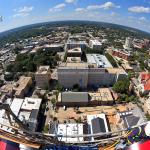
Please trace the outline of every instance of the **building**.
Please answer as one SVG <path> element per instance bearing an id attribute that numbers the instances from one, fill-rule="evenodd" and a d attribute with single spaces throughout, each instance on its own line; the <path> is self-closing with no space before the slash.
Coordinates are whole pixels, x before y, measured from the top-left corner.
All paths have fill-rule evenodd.
<path id="1" fill-rule="evenodd" d="M 96 54 L 86 54 L 87 61 L 90 66 L 92 67 L 93 65 L 93 67 L 104 68 L 108 67 L 109 68 L 113 68 L 109 61 L 108 60 L 104 55 Z"/>
<path id="2" fill-rule="evenodd" d="M 97 92 L 91 92 L 89 93 L 90 97 L 90 105 L 97 105 L 95 106 L 100 105 L 111 105 L 115 102 L 114 101 L 113 97 L 109 88 L 99 88 Z"/>
<path id="3" fill-rule="evenodd" d="M 72 49 L 80 47 L 82 49 L 80 50 L 85 50 L 87 48 L 87 44 L 86 41 L 74 40 L 69 39 L 69 41 L 68 39 L 66 46 L 67 44 L 67 49 Z"/>
<path id="4" fill-rule="evenodd" d="M 82 51 L 80 47 L 76 47 L 78 48 L 69 49 L 67 52 L 67 57 L 81 57 L 82 53 Z"/>
<path id="5" fill-rule="evenodd" d="M 15 92 L 15 97 L 20 98 L 24 98 L 26 96 L 30 89 L 32 85 L 32 78 L 30 77 L 21 76 L 19 80 L 18 79 L 17 83 L 14 84 L 13 89 Z"/>
<path id="6" fill-rule="evenodd" d="M 17 116 L 19 115 L 20 110 L 23 103 L 24 99 L 16 98 L 14 98 L 12 102 L 10 107 L 13 113 Z"/>
<path id="7" fill-rule="evenodd" d="M 108 50 L 110 54 L 117 57 L 122 59 L 129 60 L 132 58 L 132 55 L 131 51 L 123 50 L 125 49 L 119 49 L 111 48 Z"/>
<path id="8" fill-rule="evenodd" d="M 121 65 L 126 72 L 134 71 L 134 69 L 130 64 L 126 63 Z"/>
<path id="9" fill-rule="evenodd" d="M 144 106 L 144 108 L 146 113 L 150 114 L 150 97 L 145 101 Z"/>
<path id="10" fill-rule="evenodd" d="M 116 82 L 119 80 L 121 80 L 127 76 L 126 72 L 123 69 L 119 68 L 100 68 L 91 66 L 86 63 L 65 63 L 60 66 L 59 67 L 57 71 L 58 73 L 58 80 L 61 85 L 66 88 L 71 88 L 75 85 L 77 84 L 82 88 L 87 88 L 87 86 L 95 87 L 104 86 L 111 86 Z"/>
<path id="11" fill-rule="evenodd" d="M 88 86 L 93 87 L 107 87 L 111 86 L 118 81 L 124 79 L 127 75 L 125 71 L 123 69 L 119 68 L 89 68 L 88 73 Z"/>
<path id="12" fill-rule="evenodd" d="M 129 111 L 123 111 L 118 113 L 116 117 L 120 120 L 119 121 L 118 123 L 122 124 L 123 123 L 124 128 L 128 129 L 129 128 L 140 125 L 141 124 L 145 122 L 146 122 L 146 120 L 144 112 L 141 112 L 143 111 L 139 108 L 137 107 Z"/>
<path id="13" fill-rule="evenodd" d="M 27 97 L 24 99 L 16 98 L 12 99 L 8 99 L 3 103 L 8 104 L 9 104 L 12 111 L 20 120 L 26 124 L 28 124 L 30 130 L 35 131 L 36 131 L 38 124 L 38 118 L 39 110 L 41 105 L 42 99 L 34 98 L 27 98 Z M 10 124 L 7 117 L 5 116 L 7 116 L 5 112 L 5 110 L 0 110 L 0 122 L 1 124 L 10 125 Z M 5 130 L 9 132 L 11 132 L 11 128 L 6 128 L 5 126 L 1 126 L 1 129 L 2 127 L 4 131 Z M 15 121 L 11 116 L 11 120 L 14 125 Z"/>
<path id="14" fill-rule="evenodd" d="M 48 44 L 44 45 L 43 48 L 44 49 L 47 51 L 57 52 L 61 52 L 64 51 L 64 44 L 57 44 L 53 43 L 55 44 L 49 44 L 51 45 Z"/>
<path id="15" fill-rule="evenodd" d="M 83 142 L 84 140 L 84 138 L 82 137 L 64 137 L 68 135 L 68 136 L 83 135 L 83 124 L 79 123 L 81 124 L 74 124 L 68 123 L 70 124 L 58 124 L 58 128 L 57 135 L 59 135 L 62 137 L 58 137 L 59 142 L 60 141 L 67 142 L 80 142 L 78 141 Z"/>
<path id="16" fill-rule="evenodd" d="M 123 45 L 124 49 L 129 51 L 132 50 L 132 45 L 133 47 L 132 43 L 132 39 L 129 37 L 127 37 L 125 43 L 125 45 Z"/>
<path id="17" fill-rule="evenodd" d="M 96 134 L 105 133 L 109 132 L 108 125 L 106 117 L 106 115 L 102 113 L 103 114 L 88 115 L 87 116 L 87 122 L 89 126 L 89 134 Z M 93 141 L 97 139 L 99 137 L 94 136 L 96 137 L 91 137 L 91 141 Z"/>
<path id="18" fill-rule="evenodd" d="M 65 106 L 87 106 L 89 103 L 89 99 L 88 92 L 62 92 L 61 94 L 60 92 L 59 98 L 58 105 Z"/>
<path id="19" fill-rule="evenodd" d="M 81 57 L 67 57 L 67 61 L 65 62 L 70 63 L 81 63 L 82 61 L 81 62 Z"/>
<path id="20" fill-rule="evenodd" d="M 89 43 L 90 48 L 92 48 L 92 49 L 101 51 L 102 47 L 102 43 L 97 40 L 90 40 Z"/>
<path id="21" fill-rule="evenodd" d="M 61 85 L 66 88 L 71 88 L 75 85 L 78 84 L 80 87 L 85 88 L 87 87 L 88 79 L 88 67 L 87 63 L 63 63 L 62 65 L 61 63 L 61 67 L 60 65 L 57 71 L 58 73 L 58 80 Z"/>
<path id="22" fill-rule="evenodd" d="M 30 98 L 26 97 L 23 102 L 21 107 L 21 111 L 19 115 L 20 120 L 27 122 L 27 123 L 29 126 L 29 127 L 32 131 L 36 131 L 38 124 L 38 117 L 40 108 L 42 101 L 42 99 L 36 98 Z"/>
<path id="23" fill-rule="evenodd" d="M 35 73 L 35 77 L 36 85 L 38 88 L 42 88 L 43 89 L 49 87 L 49 82 L 51 78 L 51 74 L 49 66 L 41 66 L 37 69 L 39 70 Z"/>
<path id="24" fill-rule="evenodd" d="M 140 84 L 138 86 L 139 92 L 141 92 L 145 94 L 149 93 L 150 91 L 150 74 L 145 72 L 144 72 L 140 74 L 138 80 Z"/>

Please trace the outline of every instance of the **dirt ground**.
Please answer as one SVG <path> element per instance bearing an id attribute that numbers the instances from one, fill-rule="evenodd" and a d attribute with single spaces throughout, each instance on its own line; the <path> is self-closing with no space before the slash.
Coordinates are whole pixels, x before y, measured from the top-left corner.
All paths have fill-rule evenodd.
<path id="1" fill-rule="evenodd" d="M 67 110 L 64 110 L 61 106 L 58 110 L 58 112 L 56 112 L 55 111 L 54 116 L 58 118 L 59 122 L 63 123 L 65 119 L 66 120 L 71 119 L 71 118 L 74 119 L 78 119 L 80 116 L 82 119 L 86 118 L 87 115 L 97 114 L 101 113 L 105 113 L 108 116 L 112 116 L 116 115 L 117 112 L 120 112 L 132 109 L 135 106 L 132 104 L 127 104 L 129 105 L 125 105 L 109 106 L 105 106 L 89 107 L 80 107 L 78 111 L 78 113 L 73 109 L 75 108 L 67 108 Z M 114 120 L 114 117 L 110 117 L 109 119 L 113 124 Z"/>

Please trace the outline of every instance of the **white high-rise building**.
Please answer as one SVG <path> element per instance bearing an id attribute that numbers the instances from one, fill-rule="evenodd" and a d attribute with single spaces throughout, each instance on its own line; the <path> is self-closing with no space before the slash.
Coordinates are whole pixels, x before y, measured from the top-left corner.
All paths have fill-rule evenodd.
<path id="1" fill-rule="evenodd" d="M 133 49 L 132 48 L 132 39 L 129 37 L 127 37 L 126 40 L 124 47 L 123 45 L 124 49 L 129 50 Z"/>

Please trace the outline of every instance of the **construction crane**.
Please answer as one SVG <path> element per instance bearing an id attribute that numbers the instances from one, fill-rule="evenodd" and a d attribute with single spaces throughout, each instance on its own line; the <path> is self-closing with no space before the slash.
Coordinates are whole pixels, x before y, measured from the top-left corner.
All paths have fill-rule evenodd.
<path id="1" fill-rule="evenodd" d="M 88 144 L 92 145 L 111 144 L 111 143 L 113 144 L 114 142 L 119 140 L 124 137 L 124 132 L 128 131 L 128 129 L 124 129 L 114 132 L 101 133 L 93 134 L 75 135 L 65 135 L 49 134 L 45 134 L 37 132 L 33 132 L 29 130 L 27 125 L 23 124 L 18 118 L 12 111 L 9 105 L 10 104 L 4 104 L 0 103 L 0 110 L 4 109 L 8 118 L 9 122 L 10 122 L 10 126 L 0 123 L 1 126 L 4 126 L 8 128 L 11 128 L 11 132 L 7 131 L 2 128 L 0 128 L 0 138 L 8 140 L 34 148 L 40 148 L 41 146 L 50 145 L 50 144 L 53 145 L 76 145 L 83 146 Z M 90 140 L 84 141 L 77 141 L 73 142 L 69 141 L 61 141 L 57 139 L 60 137 L 66 137 L 64 138 L 73 137 L 78 137 L 76 138 L 83 137 L 100 137 L 100 139 L 99 140 L 89 141 Z M 14 120 L 18 125 L 18 127 L 14 127 L 10 116 L 12 116 Z M 138 127 L 142 125 L 146 125 L 148 123 L 146 122 L 136 127 Z M 131 128 L 132 129 L 135 127 Z"/>
<path id="2" fill-rule="evenodd" d="M 11 115 L 16 122 L 19 126 L 21 129 L 27 129 L 28 131 L 28 129 L 27 125 L 24 125 L 12 111 L 9 105 L 10 104 L 4 104 L 0 103 L 0 110 L 4 109 L 9 121 L 10 125 L 12 126 L 13 125 L 12 122 L 10 115 Z"/>

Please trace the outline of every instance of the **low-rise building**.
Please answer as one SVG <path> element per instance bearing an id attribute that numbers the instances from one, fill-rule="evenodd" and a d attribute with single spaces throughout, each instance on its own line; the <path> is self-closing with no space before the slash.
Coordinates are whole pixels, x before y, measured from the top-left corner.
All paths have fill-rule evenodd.
<path id="1" fill-rule="evenodd" d="M 67 49 L 72 49 L 80 47 L 83 51 L 84 50 L 87 48 L 87 44 L 86 41 L 80 41 L 72 40 L 68 40 L 67 43 Z"/>
<path id="2" fill-rule="evenodd" d="M 104 55 L 96 54 L 86 54 L 87 61 L 91 68 L 93 65 L 93 67 L 104 68 L 108 67 L 109 68 L 113 68 L 109 61 L 108 60 Z"/>
<path id="3" fill-rule="evenodd" d="M 82 51 L 80 47 L 76 47 L 78 48 L 69 49 L 67 52 L 67 57 L 81 57 Z"/>
<path id="4" fill-rule="evenodd" d="M 88 115 L 87 116 L 87 122 L 89 126 L 89 134 L 98 134 L 105 133 L 109 132 L 108 125 L 106 117 L 106 115 L 102 113 L 103 114 Z M 99 137 L 93 136 L 95 137 L 91 137 L 91 141 L 93 141 L 97 139 Z"/>
<path id="5" fill-rule="evenodd" d="M 53 43 L 55 44 L 49 44 L 51 45 L 48 44 L 44 45 L 43 48 L 44 49 L 47 51 L 57 52 L 61 52 L 64 51 L 64 47 L 63 49 L 64 45 L 65 44 L 57 44 Z"/>
<path id="6" fill-rule="evenodd" d="M 144 106 L 144 108 L 146 113 L 150 114 L 150 97 L 145 101 Z"/>
<path id="7" fill-rule="evenodd" d="M 8 99 L 3 103 L 8 104 L 9 104 L 12 111 L 16 116 L 17 117 L 24 123 L 28 125 L 29 129 L 32 131 L 36 131 L 38 124 L 38 119 L 39 111 L 42 101 L 42 99 L 36 98 L 27 98 L 27 97 L 24 99 L 16 98 L 12 99 Z M 7 128 L 1 124 L 4 124 L 10 126 L 10 125 L 9 121 L 5 112 L 5 110 L 0 110 L 0 119 L 1 129 L 2 127 L 4 131 L 5 130 L 9 132 L 11 132 L 11 128 Z M 11 120 L 12 124 L 15 124 L 15 120 L 11 117 Z"/>
<path id="8" fill-rule="evenodd" d="M 28 93 L 30 88 L 32 85 L 32 78 L 30 77 L 21 76 L 19 80 L 18 80 L 16 84 L 15 82 L 13 89 L 15 92 L 15 97 L 20 98 L 24 98 L 27 93 Z"/>
<path id="9" fill-rule="evenodd" d="M 49 87 L 49 83 L 51 78 L 51 74 L 49 66 L 41 66 L 37 69 L 39 70 L 35 73 L 35 77 L 36 85 L 38 88 L 44 88 Z"/>
<path id="10" fill-rule="evenodd" d="M 150 92 L 150 74 L 146 72 L 144 72 L 140 74 L 138 80 L 140 84 L 138 86 L 139 92 L 143 92 L 141 93 L 146 94 Z"/>
<path id="11" fill-rule="evenodd" d="M 97 40 L 90 40 L 89 42 L 89 46 L 93 49 L 101 51 L 102 45 L 102 43 Z"/>
<path id="12" fill-rule="evenodd" d="M 137 126 L 145 122 L 146 122 L 145 116 L 141 109 L 137 107 L 129 111 L 123 111 L 118 113 L 116 117 L 119 121 L 118 123 L 123 124 L 124 128 L 127 129 L 132 127 Z"/>
<path id="13" fill-rule="evenodd" d="M 62 93 L 61 92 L 59 96 L 58 103 L 56 104 L 60 105 L 65 106 L 87 106 L 89 103 L 89 99 L 88 92 L 63 92 Z"/>
<path id="14" fill-rule="evenodd" d="M 76 135 L 83 135 L 83 125 L 82 123 L 78 124 L 77 123 L 73 124 L 69 123 L 70 124 L 58 124 L 58 128 L 57 135 L 61 135 L 63 137 L 58 137 L 59 142 L 60 141 L 67 142 L 80 142 L 78 141 L 83 142 L 84 140 L 84 138 L 82 137 L 73 137 Z M 67 135 L 70 136 L 74 136 L 72 137 L 67 137 Z"/>
<path id="15" fill-rule="evenodd" d="M 70 63 L 81 63 L 81 57 L 67 57 L 67 61 L 65 62 Z"/>
<path id="16" fill-rule="evenodd" d="M 108 89 L 110 88 L 99 88 L 97 92 L 91 92 L 89 93 L 90 97 L 90 104 L 93 105 L 112 105 L 114 103 L 114 99 L 113 98 L 110 90 Z"/>
<path id="17" fill-rule="evenodd" d="M 111 48 L 108 50 L 110 54 L 119 58 L 127 60 L 130 60 L 132 56 L 132 52 L 128 51 L 124 49 L 119 49 Z"/>

